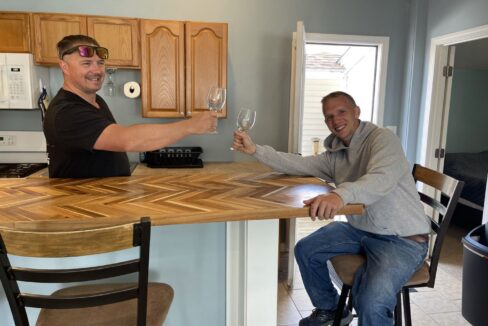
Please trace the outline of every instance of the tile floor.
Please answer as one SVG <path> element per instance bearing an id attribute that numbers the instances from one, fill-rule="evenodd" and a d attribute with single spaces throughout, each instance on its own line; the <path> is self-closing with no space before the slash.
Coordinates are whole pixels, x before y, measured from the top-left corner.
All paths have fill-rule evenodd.
<path id="1" fill-rule="evenodd" d="M 452 225 L 445 240 L 434 289 L 426 288 L 419 288 L 417 292 L 411 292 L 411 306 L 412 322 L 414 326 L 421 326 L 425 325 L 432 326 L 457 326 L 470 325 L 461 315 L 462 249 L 461 239 L 470 230 L 459 226 Z M 303 286 L 297 266 L 295 272 L 295 279 L 293 288 L 289 290 L 286 281 L 286 275 L 287 253 L 281 255 L 280 260 L 278 294 L 278 326 L 297 326 L 300 319 L 310 314 L 313 307 Z M 298 239 L 318 227 L 327 222 L 312 222 L 307 218 L 297 221 Z M 357 325 L 356 318 L 350 325 Z"/>

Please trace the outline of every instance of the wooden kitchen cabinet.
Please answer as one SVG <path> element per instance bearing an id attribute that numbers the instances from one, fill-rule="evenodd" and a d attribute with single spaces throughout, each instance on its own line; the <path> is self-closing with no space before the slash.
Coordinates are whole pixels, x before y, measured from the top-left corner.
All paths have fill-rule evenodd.
<path id="1" fill-rule="evenodd" d="M 207 110 L 207 93 L 211 86 L 227 87 L 227 23 L 204 23 L 152 20 L 141 20 L 141 48 L 142 58 L 141 62 L 142 94 L 142 116 L 147 117 L 190 117 L 193 113 Z M 219 116 L 225 118 L 227 114 L 225 106 Z"/>
<path id="2" fill-rule="evenodd" d="M 0 42 L 0 52 L 10 52 L 14 53 L 19 52 L 30 52 L 30 21 L 28 13 L 4 12 L 0 12 L 0 29 L 1 33 Z"/>
<path id="3" fill-rule="evenodd" d="M 184 47 L 184 23 L 175 21 L 145 20 L 141 20 L 141 51 L 142 55 L 141 66 L 142 94 L 142 113 L 143 117 L 185 117 L 185 111 Z"/>
<path id="4" fill-rule="evenodd" d="M 106 62 L 107 66 L 113 67 L 140 68 L 140 42 L 139 21 L 138 19 L 111 17 L 87 16 L 87 31 L 88 35 L 96 39 L 100 45 L 109 49 L 109 58 Z"/>
<path id="5" fill-rule="evenodd" d="M 93 37 L 103 46 L 109 48 L 109 58 L 106 62 L 107 66 L 113 67 L 140 68 L 140 62 L 139 25 L 138 19 L 111 17 L 59 14 L 37 13 L 33 13 L 33 25 L 34 43 L 35 47 L 34 52 L 35 61 L 39 64 L 58 64 L 58 55 L 56 45 L 64 36 L 78 34 L 83 34 Z"/>
<path id="6" fill-rule="evenodd" d="M 79 34 L 87 34 L 86 16 L 62 14 L 34 13 L 33 16 L 34 52 L 35 62 L 39 64 L 58 64 L 58 56 L 56 44 L 66 35 Z"/>
<path id="7" fill-rule="evenodd" d="M 208 110 L 207 101 L 208 92 L 211 86 L 227 87 L 227 24 L 220 23 L 187 22 L 185 27 L 186 59 L 186 105 L 187 115 L 205 110 Z M 227 117 L 226 105 L 219 114 L 219 117 Z"/>

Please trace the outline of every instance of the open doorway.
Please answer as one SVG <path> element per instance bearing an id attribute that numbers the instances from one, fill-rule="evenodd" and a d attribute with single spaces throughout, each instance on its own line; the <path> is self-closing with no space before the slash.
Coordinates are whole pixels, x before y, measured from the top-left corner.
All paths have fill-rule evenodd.
<path id="1" fill-rule="evenodd" d="M 294 35 L 292 51 L 292 67 L 290 103 L 289 151 L 306 155 L 323 151 L 322 141 L 327 136 L 328 130 L 323 119 L 321 105 L 321 98 L 331 91 L 342 90 L 350 93 L 357 101 L 362 110 L 361 117 L 382 127 L 383 121 L 383 112 L 389 42 L 389 37 L 305 33 L 305 28 L 302 22 L 297 22 L 297 31 Z M 296 219 L 292 219 L 280 223 L 280 249 L 287 252 L 287 285 L 292 288 L 295 272 L 295 265 L 293 251 L 297 236 Z M 317 147 L 312 141 L 319 137 Z M 304 95 L 306 91 L 312 94 L 308 97 Z M 305 228 L 310 229 L 308 222 Z M 313 66 L 319 67 L 314 71 Z"/>
<path id="2" fill-rule="evenodd" d="M 443 172 L 465 182 L 462 194 L 453 217 L 452 223 L 464 227 L 469 230 L 481 224 L 488 171 L 488 131 L 485 126 L 488 119 L 488 94 L 486 90 L 488 83 L 488 38 L 456 44 L 453 72 L 453 77 L 449 109 L 448 124 L 446 134 L 446 145 Z"/>
<path id="3" fill-rule="evenodd" d="M 424 114 L 422 118 L 422 127 L 419 144 L 420 162 L 423 165 L 441 172 L 443 171 L 447 136 L 446 131 L 448 127 L 449 115 L 449 109 L 451 101 L 451 94 L 453 71 L 455 56 L 449 52 L 456 46 L 464 43 L 488 38 L 488 25 L 484 25 L 478 27 L 433 38 L 431 42 L 428 67 L 428 76 L 426 93 Z"/>
<path id="4" fill-rule="evenodd" d="M 466 216 L 481 215 L 485 196 L 488 160 L 478 153 L 488 151 L 488 133 L 486 129 L 488 96 L 485 91 L 488 84 L 488 25 L 470 29 L 438 37 L 432 39 L 431 43 L 426 100 L 426 107 L 420 144 L 421 164 L 453 176 L 466 182 L 459 208 L 463 205 L 470 207 L 471 211 L 462 215 Z M 452 173 L 453 169 L 458 170 L 460 174 Z M 473 184 L 473 173 L 477 175 Z M 473 164 L 469 163 L 468 159 L 472 159 Z"/>
<path id="5" fill-rule="evenodd" d="M 345 91 L 351 95 L 361 109 L 361 120 L 374 122 L 374 112 L 377 108 L 375 102 L 376 79 L 378 63 L 378 46 L 374 44 L 367 44 L 353 45 L 346 42 L 326 43 L 308 40 L 305 45 L 305 70 L 303 95 L 303 107 L 299 127 L 301 138 L 298 150 L 302 156 L 318 155 L 324 151 L 323 142 L 330 132 L 324 121 L 321 101 L 324 96 L 334 91 Z M 280 280 L 286 278 L 289 287 L 302 287 L 301 279 L 292 251 L 296 242 L 329 223 L 331 220 L 317 220 L 313 221 L 308 217 L 294 219 L 295 226 L 288 245 L 284 251 L 288 256 L 286 266 L 283 261 L 280 267 Z M 336 220 L 346 219 L 344 216 L 336 216 Z M 286 272 L 294 274 L 282 275 Z M 291 221 L 282 221 L 286 223 Z"/>
<path id="6" fill-rule="evenodd" d="M 329 132 L 324 122 L 320 100 L 331 91 L 342 90 L 351 94 L 356 100 L 362 111 L 361 118 L 381 126 L 383 125 L 383 117 L 389 43 L 389 37 L 305 33 L 304 23 L 299 21 L 293 37 L 291 78 L 289 131 L 288 152 L 310 155 L 323 151 L 322 142 Z M 307 217 L 302 219 L 287 219 L 280 221 L 280 250 L 278 296 L 278 320 L 284 311 L 294 311 L 286 309 L 289 301 L 280 301 L 287 296 L 289 288 L 303 287 L 299 273 L 295 265 L 293 250 L 296 240 L 324 225 L 326 221 L 312 221 Z M 299 300 L 305 302 L 309 300 L 305 293 Z M 319 138 L 317 146 L 313 146 L 315 138 Z M 297 228 L 297 220 L 300 222 Z"/>

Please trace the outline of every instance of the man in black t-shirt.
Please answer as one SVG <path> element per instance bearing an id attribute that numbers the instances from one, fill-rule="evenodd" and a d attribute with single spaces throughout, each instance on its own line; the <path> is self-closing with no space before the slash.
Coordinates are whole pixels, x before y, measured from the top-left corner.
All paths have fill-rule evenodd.
<path id="1" fill-rule="evenodd" d="M 167 146 L 189 135 L 209 133 L 215 130 L 217 121 L 216 113 L 210 111 L 196 115 L 190 119 L 168 124 L 141 124 L 126 126 L 118 125 L 104 100 L 95 93 L 102 88 L 105 75 L 105 61 L 108 57 L 108 50 L 100 46 L 96 40 L 84 35 L 71 35 L 63 38 L 57 45 L 59 57 L 59 65 L 62 70 L 64 78 L 63 86 L 51 102 L 44 121 L 44 132 L 47 141 L 49 160 L 49 176 L 53 178 L 62 177 L 71 178 L 120 176 L 130 175 L 129 164 L 126 152 L 131 151 L 138 152 L 154 150 Z"/>

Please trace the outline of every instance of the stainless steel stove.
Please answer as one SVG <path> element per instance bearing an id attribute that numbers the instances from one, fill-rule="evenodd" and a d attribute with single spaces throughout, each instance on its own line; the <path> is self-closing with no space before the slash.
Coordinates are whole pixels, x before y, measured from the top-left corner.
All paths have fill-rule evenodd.
<path id="1" fill-rule="evenodd" d="M 46 142 L 42 132 L 12 131 L 0 131 L 0 178 L 23 178 L 44 168 L 47 167 Z"/>

